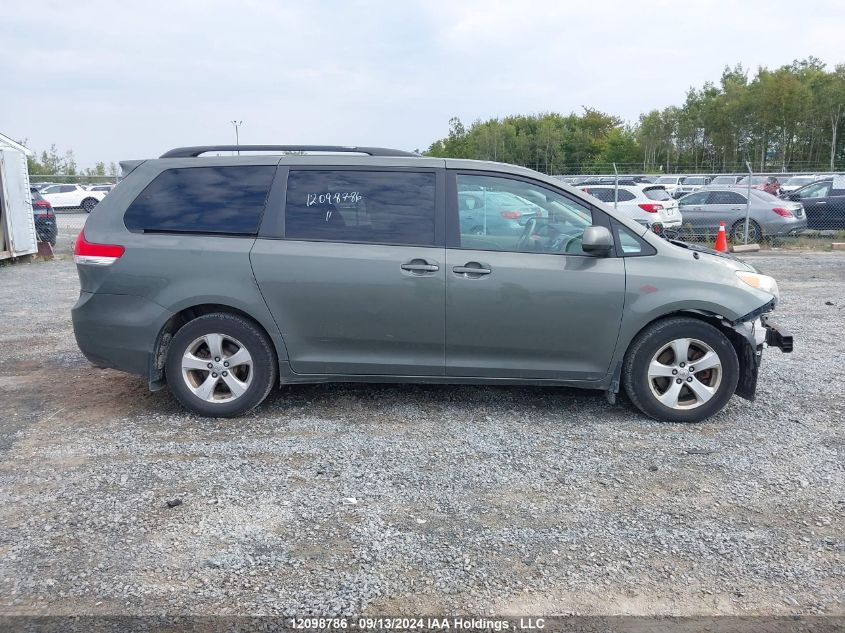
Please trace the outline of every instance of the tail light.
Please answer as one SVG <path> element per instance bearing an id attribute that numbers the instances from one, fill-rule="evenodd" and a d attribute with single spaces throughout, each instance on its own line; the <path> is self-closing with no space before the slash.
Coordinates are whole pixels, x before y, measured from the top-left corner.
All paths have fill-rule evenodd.
<path id="1" fill-rule="evenodd" d="M 663 226 L 660 222 L 655 222 L 650 227 L 652 231 L 656 234 L 662 234 L 663 232 Z"/>
<path id="2" fill-rule="evenodd" d="M 38 200 L 33 202 L 33 210 L 35 215 L 48 217 L 53 215 L 52 205 L 48 201 L 44 200 Z"/>
<path id="3" fill-rule="evenodd" d="M 788 209 L 780 207 L 776 207 L 771 210 L 780 216 L 785 218 L 789 218 L 794 217 L 792 212 Z"/>
<path id="4" fill-rule="evenodd" d="M 125 251 L 124 247 L 119 245 L 111 245 L 91 243 L 86 240 L 83 229 L 79 234 L 76 241 L 74 249 L 74 261 L 78 264 L 86 264 L 102 266 L 111 265 L 122 256 Z"/>
<path id="5" fill-rule="evenodd" d="M 504 211 L 500 212 L 502 218 L 509 219 L 519 220 L 522 216 L 522 212 L 518 211 Z"/>
<path id="6" fill-rule="evenodd" d="M 652 213 L 656 213 L 664 208 L 662 204 L 656 203 L 640 203 L 638 206 L 642 209 L 648 212 Z"/>

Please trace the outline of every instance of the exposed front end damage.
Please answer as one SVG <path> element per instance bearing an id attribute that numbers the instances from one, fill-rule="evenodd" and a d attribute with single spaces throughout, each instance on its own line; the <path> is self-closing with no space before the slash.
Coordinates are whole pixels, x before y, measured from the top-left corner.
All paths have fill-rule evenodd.
<path id="1" fill-rule="evenodd" d="M 767 313 L 774 309 L 775 301 L 773 300 L 736 321 L 732 322 L 725 320 L 722 324 L 736 350 L 740 366 L 740 373 L 735 394 L 752 402 L 755 398 L 755 394 L 759 368 L 762 358 L 764 346 L 777 347 L 786 354 L 793 351 L 793 337 L 786 329 L 770 321 Z"/>

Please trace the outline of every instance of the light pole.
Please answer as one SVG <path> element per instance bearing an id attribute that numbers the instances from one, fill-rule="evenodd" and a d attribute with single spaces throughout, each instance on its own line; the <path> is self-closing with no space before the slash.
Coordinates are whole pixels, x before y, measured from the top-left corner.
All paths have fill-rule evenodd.
<path id="1" fill-rule="evenodd" d="M 236 146 L 239 146 L 239 127 L 242 125 L 243 121 L 241 120 L 232 120 L 231 122 L 234 127 L 236 138 Z M 238 148 L 237 153 L 239 156 L 239 150 Z"/>

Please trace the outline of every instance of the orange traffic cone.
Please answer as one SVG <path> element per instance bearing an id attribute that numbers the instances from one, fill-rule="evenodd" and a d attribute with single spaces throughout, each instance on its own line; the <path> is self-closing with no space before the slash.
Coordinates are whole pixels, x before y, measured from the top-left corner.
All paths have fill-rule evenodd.
<path id="1" fill-rule="evenodd" d="M 724 221 L 720 221 L 720 224 L 716 240 L 715 246 L 715 250 L 721 252 L 728 252 L 728 248 L 726 234 L 725 225 Z"/>

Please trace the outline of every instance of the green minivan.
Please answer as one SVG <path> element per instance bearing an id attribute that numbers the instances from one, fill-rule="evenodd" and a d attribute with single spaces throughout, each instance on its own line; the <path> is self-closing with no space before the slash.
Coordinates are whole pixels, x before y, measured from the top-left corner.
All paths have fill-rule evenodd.
<path id="1" fill-rule="evenodd" d="M 74 248 L 82 292 L 71 314 L 79 347 L 93 364 L 143 375 L 153 390 L 167 386 L 185 407 L 203 416 L 234 417 L 258 407 L 275 385 L 335 381 L 555 385 L 603 390 L 612 403 L 622 388 L 640 411 L 658 420 L 696 422 L 719 412 L 734 394 L 753 400 L 763 348 L 767 345 L 791 352 L 792 336 L 767 318 L 779 299 L 776 281 L 729 255 L 661 237 L 590 196 L 541 173 L 506 164 L 424 157 L 404 151 L 367 147 L 271 146 L 204 146 L 173 149 L 157 159 L 123 162 L 124 178 L 92 212 Z M 467 222 L 469 196 L 483 201 L 505 221 Z M 498 209 L 517 200 L 519 208 Z"/>

